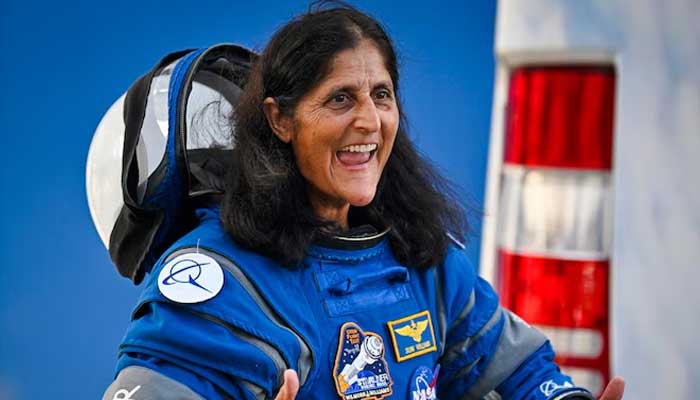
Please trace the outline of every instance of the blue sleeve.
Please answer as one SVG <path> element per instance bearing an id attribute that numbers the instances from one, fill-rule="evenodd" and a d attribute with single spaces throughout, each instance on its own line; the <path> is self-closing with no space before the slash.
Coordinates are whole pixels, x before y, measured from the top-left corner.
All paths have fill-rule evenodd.
<path id="1" fill-rule="evenodd" d="M 503 399 L 522 399 L 529 400 L 552 399 L 594 399 L 590 392 L 580 387 L 576 387 L 568 376 L 561 373 L 557 365 L 553 362 L 554 352 L 548 340 L 536 352 L 531 355 L 504 381 L 496 388 L 496 392 L 500 394 Z"/>
<path id="2" fill-rule="evenodd" d="M 263 393 L 268 397 L 278 388 L 279 376 L 284 371 L 279 371 L 270 355 L 265 353 L 266 347 L 257 343 L 262 349 L 249 341 L 238 332 L 178 305 L 154 302 L 141 307 L 138 318 L 132 321 L 120 349 L 117 373 L 130 367 L 137 366 L 146 368 L 184 385 L 206 399 L 255 399 Z"/>
<path id="3" fill-rule="evenodd" d="M 147 390 L 146 385 L 140 383 L 137 371 L 147 371 L 147 375 L 159 383 L 150 384 L 150 390 L 157 385 L 181 384 L 206 399 L 232 398 L 237 399 L 272 398 L 282 385 L 284 370 L 289 369 L 308 372 L 310 365 L 310 353 L 301 349 L 304 343 L 270 308 L 264 297 L 233 262 L 203 248 L 193 249 L 185 247 L 161 259 L 146 280 L 144 290 L 120 349 L 117 378 L 130 382 Z M 169 267 L 168 261 L 186 257 L 195 251 L 210 258 L 210 268 L 220 268 L 223 275 L 221 286 L 208 300 L 193 303 L 177 302 L 163 295 L 158 276 L 161 269 Z"/>
<path id="4" fill-rule="evenodd" d="M 503 399 L 526 399 L 531 400 L 593 398 L 586 390 L 575 387 L 568 376 L 562 374 L 553 360 L 554 354 L 548 340 L 537 330 L 509 311 L 500 307 L 498 297 L 490 284 L 478 276 L 462 250 L 453 247 L 438 272 L 439 283 L 444 287 L 443 298 L 447 329 L 444 348 L 440 357 L 441 371 L 438 382 L 440 397 L 451 398 L 481 399 L 490 393 L 496 392 Z"/>

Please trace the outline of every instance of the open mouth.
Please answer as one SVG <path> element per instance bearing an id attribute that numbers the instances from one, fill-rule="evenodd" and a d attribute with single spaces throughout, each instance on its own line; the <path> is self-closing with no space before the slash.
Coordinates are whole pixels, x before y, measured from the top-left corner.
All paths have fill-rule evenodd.
<path id="1" fill-rule="evenodd" d="M 352 145 L 344 147 L 340 150 L 336 152 L 337 159 L 343 164 L 347 166 L 360 166 L 369 162 L 376 152 L 378 145 L 375 143 L 371 144 Z"/>

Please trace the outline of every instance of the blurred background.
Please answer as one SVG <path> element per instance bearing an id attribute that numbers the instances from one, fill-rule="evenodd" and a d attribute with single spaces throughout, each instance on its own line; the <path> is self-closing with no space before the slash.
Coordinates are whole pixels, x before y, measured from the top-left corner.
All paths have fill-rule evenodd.
<path id="1" fill-rule="evenodd" d="M 307 1 L 266 2 L 260 1 L 157 2 L 141 1 L 99 2 L 44 2 L 40 1 L 10 2 L 0 0 L 0 70 L 2 93 L 0 100 L 0 145 L 6 161 L 0 169 L 2 178 L 0 248 L 3 264 L 0 270 L 0 400 L 45 398 L 62 399 L 97 399 L 112 380 L 118 348 L 140 289 L 116 273 L 94 227 L 87 206 L 85 190 L 85 160 L 94 131 L 106 110 L 139 76 L 151 69 L 162 56 L 176 50 L 230 42 L 261 50 L 275 29 L 309 6 Z M 387 2 L 352 1 L 384 23 L 397 44 L 400 53 L 403 97 L 413 136 L 421 150 L 462 188 L 462 195 L 478 205 L 483 197 L 494 67 L 493 46 L 495 2 L 449 2 L 427 6 L 423 1 L 402 2 L 400 8 Z M 469 246 L 469 253 L 476 266 L 480 247 L 476 234 Z"/>
<path id="2" fill-rule="evenodd" d="M 692 399 L 700 390 L 700 351 L 696 337 L 700 322 L 700 271 L 700 92 L 700 3 L 696 0 L 506 0 L 478 2 L 453 1 L 392 3 L 354 0 L 353 4 L 382 21 L 397 45 L 401 63 L 402 94 L 410 132 L 418 147 L 459 186 L 459 194 L 470 207 L 473 232 L 466 247 L 471 261 L 500 292 L 502 303 L 545 331 L 555 346 L 559 363 L 579 381 L 596 390 L 613 374 L 627 378 L 627 399 Z M 116 273 L 90 219 L 85 192 L 85 160 L 95 128 L 111 104 L 164 55 L 176 50 L 232 41 L 259 51 L 276 28 L 308 7 L 308 1 L 115 2 L 98 6 L 92 2 L 0 2 L 0 124 L 0 149 L 4 150 L 0 202 L 0 400 L 99 398 L 112 379 L 118 348 L 140 289 Z"/>

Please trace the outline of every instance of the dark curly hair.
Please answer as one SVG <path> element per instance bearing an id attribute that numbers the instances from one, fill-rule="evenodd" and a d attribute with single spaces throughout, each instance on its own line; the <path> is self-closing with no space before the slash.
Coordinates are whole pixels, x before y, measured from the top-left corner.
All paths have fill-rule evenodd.
<path id="1" fill-rule="evenodd" d="M 451 236 L 462 241 L 469 228 L 464 211 L 457 200 L 451 184 L 418 152 L 406 132 L 406 122 L 399 99 L 399 75 L 396 55 L 392 41 L 379 23 L 368 15 L 344 3 L 325 3 L 311 5 L 308 12 L 295 18 L 277 31 L 255 63 L 234 117 L 235 141 L 233 160 L 227 178 L 221 218 L 226 231 L 242 246 L 278 260 L 288 267 L 296 267 L 305 255 L 308 247 L 317 235 L 340 229 L 337 224 L 318 219 L 307 195 L 307 183 L 300 173 L 290 144 L 282 142 L 272 131 L 263 111 L 263 100 L 269 96 L 275 99 L 282 114 L 292 116 L 299 100 L 326 76 L 333 57 L 341 51 L 356 47 L 362 39 L 372 41 L 383 56 L 386 68 L 392 79 L 398 103 L 400 121 L 393 149 L 380 179 L 374 199 L 366 207 L 351 207 L 348 220 L 368 222 L 380 227 L 391 227 L 389 238 L 395 257 L 403 264 L 413 267 L 427 267 L 443 260 Z"/>

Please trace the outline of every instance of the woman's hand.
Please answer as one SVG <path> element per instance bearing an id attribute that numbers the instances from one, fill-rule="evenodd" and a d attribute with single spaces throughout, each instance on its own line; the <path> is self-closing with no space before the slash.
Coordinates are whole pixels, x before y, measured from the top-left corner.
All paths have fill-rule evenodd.
<path id="1" fill-rule="evenodd" d="M 299 382 L 297 374 L 294 370 L 289 369 L 284 372 L 284 382 L 275 400 L 294 400 L 296 396 L 299 389 Z"/>
<path id="2" fill-rule="evenodd" d="M 618 400 L 622 399 L 625 384 L 624 380 L 620 377 L 614 377 L 609 383 L 601 396 L 598 400 Z"/>

